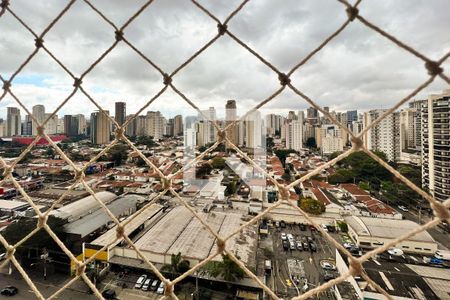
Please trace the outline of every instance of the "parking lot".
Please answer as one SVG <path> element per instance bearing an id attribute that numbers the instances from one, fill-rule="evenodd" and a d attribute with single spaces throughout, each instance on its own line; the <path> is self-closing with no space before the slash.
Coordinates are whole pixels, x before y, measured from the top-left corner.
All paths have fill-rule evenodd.
<path id="1" fill-rule="evenodd" d="M 334 266 L 335 258 L 335 247 L 315 229 L 311 230 L 310 226 L 305 226 L 303 231 L 299 225 L 287 224 L 285 228 L 271 228 L 265 241 L 261 241 L 262 245 L 266 245 L 272 248 L 273 252 L 272 263 L 272 271 L 271 275 L 267 277 L 267 284 L 281 297 L 285 297 L 290 298 L 300 294 L 325 282 L 325 275 L 332 277 L 337 273 L 332 270 L 324 270 L 323 266 L 325 267 Z M 334 299 L 333 294 L 329 291 L 320 295 L 318 299 Z M 337 241 L 342 242 L 341 238 L 339 234 L 329 232 Z M 286 245 L 283 246 L 282 233 L 289 237 L 285 243 L 289 245 L 286 250 Z M 294 241 L 295 249 L 291 249 L 289 238 Z M 311 243 L 315 245 L 315 251 L 310 248 Z M 300 242 L 299 246 L 296 242 Z"/>

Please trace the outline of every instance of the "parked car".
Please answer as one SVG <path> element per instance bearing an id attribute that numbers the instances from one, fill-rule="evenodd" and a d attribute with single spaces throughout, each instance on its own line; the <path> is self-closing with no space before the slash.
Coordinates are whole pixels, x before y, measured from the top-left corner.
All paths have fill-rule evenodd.
<path id="1" fill-rule="evenodd" d="M 291 241 L 294 239 L 293 235 L 289 233 L 288 235 L 287 233 L 287 238 L 290 242 Z"/>
<path id="2" fill-rule="evenodd" d="M 287 236 L 286 233 L 281 233 L 281 238 L 283 241 L 287 240 Z"/>
<path id="3" fill-rule="evenodd" d="M 321 262 L 321 267 L 325 270 L 334 270 L 337 268 L 334 265 L 328 262 Z"/>
<path id="4" fill-rule="evenodd" d="M 345 243 L 344 242 L 343 247 L 347 249 L 351 249 L 352 247 L 356 247 L 355 246 L 353 243 Z"/>
<path id="5" fill-rule="evenodd" d="M 161 282 L 156 292 L 158 293 L 156 294 L 164 294 L 164 282 Z"/>
<path id="6" fill-rule="evenodd" d="M 333 233 L 337 230 L 335 230 L 335 226 L 328 225 L 326 226 L 328 231 L 329 232 Z"/>
<path id="7" fill-rule="evenodd" d="M 8 296 L 13 296 L 17 294 L 18 292 L 18 288 L 13 286 L 7 286 L 1 290 L 0 293 L 1 295 Z"/>
<path id="8" fill-rule="evenodd" d="M 286 224 L 285 221 L 281 220 L 283 221 L 280 221 L 280 227 L 282 228 L 286 228 Z"/>
<path id="9" fill-rule="evenodd" d="M 305 251 L 309 250 L 309 244 L 306 242 L 303 242 L 302 244 L 304 252 Z"/>
<path id="10" fill-rule="evenodd" d="M 103 298 L 108 299 L 116 299 L 116 294 L 115 290 L 109 289 L 107 289 L 102 292 L 102 294 Z"/>
<path id="11" fill-rule="evenodd" d="M 326 232 L 328 232 L 328 230 L 327 225 L 323 224 L 320 225 L 322 229 Z"/>
<path id="12" fill-rule="evenodd" d="M 409 208 L 404 207 L 406 206 L 400 205 L 399 204 L 398 208 L 403 211 L 406 212 L 410 211 L 407 209 Z"/>
<path id="13" fill-rule="evenodd" d="M 280 227 L 280 222 L 279 221 L 275 221 L 275 226 L 276 228 Z"/>
<path id="14" fill-rule="evenodd" d="M 336 275 L 334 273 L 326 272 L 324 275 L 324 281 L 328 282 L 329 281 L 336 278 Z"/>
<path id="15" fill-rule="evenodd" d="M 159 285 L 160 281 L 157 279 L 156 279 L 152 282 L 150 290 L 151 289 L 152 291 L 156 291 Z"/>
<path id="16" fill-rule="evenodd" d="M 302 245 L 303 244 L 299 241 L 297 241 L 296 244 L 298 250 L 301 251 L 303 250 Z"/>
<path id="17" fill-rule="evenodd" d="M 148 290 L 152 280 L 149 278 L 147 278 L 144 283 L 142 287 L 143 292 L 144 291 L 147 291 Z"/>
<path id="18" fill-rule="evenodd" d="M 306 225 L 302 223 L 300 223 L 299 226 L 301 231 L 305 231 L 306 229 Z"/>
<path id="19" fill-rule="evenodd" d="M 296 246 L 294 242 L 292 241 L 290 241 L 290 250 L 295 250 L 296 248 Z"/>
<path id="20" fill-rule="evenodd" d="M 310 236 L 308 236 L 307 238 L 306 236 L 307 242 L 312 243 L 313 242 L 313 238 Z"/>
<path id="21" fill-rule="evenodd" d="M 140 289 L 143 285 L 147 278 L 147 275 L 141 275 L 138 279 L 135 285 L 136 290 L 137 289 Z"/>
<path id="22" fill-rule="evenodd" d="M 311 252 L 317 252 L 317 247 L 315 243 L 311 242 L 310 241 L 309 245 Z"/>
<path id="23" fill-rule="evenodd" d="M 282 242 L 282 245 L 284 250 L 288 250 L 289 248 L 289 244 L 287 240 L 286 240 Z"/>

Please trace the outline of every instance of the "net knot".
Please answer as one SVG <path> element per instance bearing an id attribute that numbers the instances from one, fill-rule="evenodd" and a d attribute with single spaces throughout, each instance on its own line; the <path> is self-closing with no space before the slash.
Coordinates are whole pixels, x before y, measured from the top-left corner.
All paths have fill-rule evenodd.
<path id="1" fill-rule="evenodd" d="M 118 127 L 115 131 L 115 135 L 118 140 L 122 140 L 124 137 L 124 131 L 123 127 Z"/>
<path id="2" fill-rule="evenodd" d="M 5 250 L 6 250 L 6 254 L 7 258 L 11 258 L 14 254 L 16 250 L 14 246 L 10 245 L 8 245 Z"/>
<path id="3" fill-rule="evenodd" d="M 278 74 L 278 78 L 280 82 L 280 83 L 282 86 L 286 86 L 286 85 L 290 84 L 291 81 L 288 75 L 284 73 L 280 73 Z"/>
<path id="4" fill-rule="evenodd" d="M 218 23 L 217 26 L 219 35 L 224 35 L 227 31 L 227 25 L 225 24 Z"/>
<path id="5" fill-rule="evenodd" d="M 354 21 L 354 20 L 358 14 L 359 12 L 359 10 L 355 7 L 351 6 L 346 9 L 347 16 L 348 14 L 348 18 L 350 21 Z"/>
<path id="6" fill-rule="evenodd" d="M 352 137 L 351 140 L 353 149 L 356 150 L 360 150 L 363 146 L 363 140 L 360 138 L 356 137 Z"/>
<path id="7" fill-rule="evenodd" d="M 173 292 L 174 284 L 170 281 L 166 280 L 164 285 L 164 294 L 166 297 L 170 297 L 173 298 L 172 295 L 173 297 Z"/>
<path id="8" fill-rule="evenodd" d="M 37 227 L 39 228 L 43 228 L 45 225 L 48 219 L 48 216 L 46 215 L 39 215 L 38 222 L 38 223 Z"/>
<path id="9" fill-rule="evenodd" d="M 41 126 L 38 126 L 37 129 L 37 135 L 41 136 L 44 135 L 44 131 L 45 127 Z"/>
<path id="10" fill-rule="evenodd" d="M 85 272 L 86 266 L 83 264 L 79 262 L 77 262 L 78 264 L 78 266 L 76 270 L 76 276 L 80 276 Z"/>
<path id="11" fill-rule="evenodd" d="M 350 267 L 349 269 L 350 273 L 353 277 L 358 276 L 362 274 L 363 268 L 361 262 L 356 259 L 352 258 L 350 258 L 349 265 L 350 263 Z"/>
<path id="12" fill-rule="evenodd" d="M 449 220 L 450 218 L 450 214 L 447 208 L 441 203 L 435 201 L 430 205 L 434 212 L 435 216 L 441 220 Z"/>
<path id="13" fill-rule="evenodd" d="M 283 186 L 279 188 L 280 198 L 283 200 L 287 200 L 285 201 L 289 200 L 289 193 L 288 189 L 285 189 L 287 188 Z"/>
<path id="14" fill-rule="evenodd" d="M 224 130 L 219 130 L 217 133 L 218 137 L 218 140 L 221 144 L 226 138 L 226 131 Z"/>
<path id="15" fill-rule="evenodd" d="M 11 175 L 13 170 L 11 166 L 4 166 L 3 176 L 6 178 L 7 177 Z"/>
<path id="16" fill-rule="evenodd" d="M 6 9 L 9 5 L 10 4 L 9 0 L 2 0 L 0 4 L 0 6 L 2 9 Z"/>
<path id="17" fill-rule="evenodd" d="M 43 46 L 44 40 L 43 41 L 42 37 L 39 37 L 35 39 L 35 45 L 37 48 L 41 48 Z"/>
<path id="18" fill-rule="evenodd" d="M 217 239 L 216 243 L 217 245 L 217 253 L 223 253 L 223 252 L 225 249 L 225 245 L 226 245 L 225 241 L 221 239 Z"/>
<path id="19" fill-rule="evenodd" d="M 11 82 L 9 81 L 5 81 L 4 80 L 2 89 L 5 90 L 9 90 L 9 89 L 11 86 Z"/>
<path id="20" fill-rule="evenodd" d="M 124 235 L 124 226 L 122 225 L 118 225 L 116 229 L 116 237 L 119 239 L 123 237 Z"/>
<path id="21" fill-rule="evenodd" d="M 115 40 L 118 42 L 123 40 L 124 33 L 122 33 L 124 32 L 120 30 L 116 30 L 115 33 Z"/>
<path id="22" fill-rule="evenodd" d="M 83 171 L 81 170 L 77 170 L 75 173 L 75 180 L 78 181 L 84 178 L 85 175 Z"/>
<path id="23" fill-rule="evenodd" d="M 434 76 L 441 74 L 443 71 L 443 69 L 438 62 L 434 61 L 427 61 L 425 64 L 425 66 L 427 70 L 429 75 Z"/>
<path id="24" fill-rule="evenodd" d="M 73 86 L 79 88 L 82 83 L 82 82 L 81 78 L 76 78 L 75 77 Z"/>
<path id="25" fill-rule="evenodd" d="M 167 85 L 171 84 L 172 80 L 172 78 L 166 73 L 164 73 L 163 77 L 163 81 L 164 85 Z"/>
<path id="26" fill-rule="evenodd" d="M 171 185 L 171 179 L 169 178 L 162 178 L 162 181 L 163 189 L 166 190 L 170 189 Z"/>

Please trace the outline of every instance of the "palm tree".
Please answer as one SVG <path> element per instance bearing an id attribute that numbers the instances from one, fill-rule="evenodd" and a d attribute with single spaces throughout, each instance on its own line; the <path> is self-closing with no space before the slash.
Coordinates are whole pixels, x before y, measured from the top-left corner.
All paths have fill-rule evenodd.
<path id="1" fill-rule="evenodd" d="M 169 275 L 178 275 L 186 272 L 190 267 L 190 262 L 187 260 L 182 259 L 181 254 L 179 251 L 177 255 L 173 254 L 171 256 L 171 263 L 169 264 L 165 264 L 161 269 L 161 271 L 166 272 L 171 274 Z"/>
<path id="2" fill-rule="evenodd" d="M 228 255 L 222 255 L 222 261 L 216 261 L 208 263 L 205 267 L 206 271 L 213 277 L 222 277 L 226 281 L 232 282 L 237 281 L 243 278 L 245 273 L 232 259 L 230 259 Z"/>

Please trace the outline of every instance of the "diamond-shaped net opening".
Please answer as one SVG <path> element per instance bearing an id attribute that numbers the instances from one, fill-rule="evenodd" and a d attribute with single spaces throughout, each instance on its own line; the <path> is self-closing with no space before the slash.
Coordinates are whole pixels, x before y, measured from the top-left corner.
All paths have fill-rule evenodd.
<path id="1" fill-rule="evenodd" d="M 44 298 L 14 256 L 17 247 L 39 232 L 44 230 L 69 258 L 73 267 L 74 277 L 48 298 L 57 297 L 73 283 L 81 278 L 99 299 L 103 297 L 89 274 L 88 268 L 96 258 L 118 241 L 126 244 L 152 273 L 165 283 L 165 297 L 178 299 L 174 292 L 174 286 L 189 275 L 200 273 L 206 265 L 221 255 L 233 261 L 273 299 L 280 299 L 270 287 L 261 281 L 229 247 L 241 233 L 257 223 L 280 205 L 288 205 L 321 232 L 324 237 L 349 259 L 349 271 L 294 298 L 305 299 L 322 292 L 351 276 L 361 275 L 374 288 L 387 297 L 392 298 L 364 272 L 363 263 L 375 255 L 420 232 L 437 225 L 440 221 L 449 220 L 450 199 L 441 203 L 419 188 L 375 154 L 366 148 L 363 142 L 364 134 L 428 86 L 438 77 L 450 84 L 450 79 L 444 72 L 442 65 L 450 55 L 450 52 L 436 60 L 432 60 L 366 19 L 359 11 L 360 0 L 353 5 L 345 0 L 339 0 L 347 16 L 345 22 L 307 55 L 288 71 L 284 72 L 265 58 L 234 33 L 230 21 L 237 16 L 250 0 L 243 1 L 226 18 L 219 18 L 205 6 L 194 0 L 190 5 L 216 24 L 216 34 L 210 38 L 188 58 L 173 70 L 165 70 L 143 52 L 127 36 L 127 28 L 146 11 L 151 10 L 153 1 L 147 1 L 119 26 L 112 21 L 91 1 L 69 1 L 41 32 L 37 32 L 18 14 L 13 9 L 9 0 L 2 0 L 0 6 L 0 17 L 14 18 L 20 25 L 21 30 L 27 30 L 32 36 L 35 48 L 9 77 L 0 77 L 3 90 L 0 100 L 11 96 L 28 114 L 32 115 L 15 91 L 14 80 L 38 53 L 46 55 L 73 81 L 73 87 L 61 100 L 54 112 L 45 120 L 32 120 L 37 124 L 35 141 L 21 153 L 15 162 L 0 157 L 3 181 L 14 185 L 36 213 L 36 228 L 18 242 L 10 243 L 0 233 L 0 242 L 6 250 L 6 260 L 2 265 L 12 262 L 38 298 Z M 215 120 L 209 120 L 207 115 L 181 90 L 176 85 L 176 75 L 212 45 L 225 36 L 233 41 L 272 71 L 281 86 L 241 117 L 242 120 L 277 97 L 284 90 L 289 90 L 316 109 L 350 136 L 352 148 L 300 178 L 288 184 L 278 181 L 235 144 L 229 134 L 239 120 L 229 122 L 223 130 Z M 437 217 L 413 231 L 359 257 L 355 257 L 318 224 L 294 202 L 290 198 L 290 190 L 357 151 L 363 151 L 384 167 L 407 186 L 427 200 Z M 316 102 L 295 86 L 291 79 L 292 75 L 325 47 L 332 40 L 353 22 L 358 22 L 422 61 L 429 78 L 356 135 Z M 272 183 L 278 195 L 278 200 L 262 212 L 244 222 L 237 228 L 225 234 L 216 228 L 191 206 L 178 192 L 173 183 L 178 176 L 200 161 L 221 144 L 225 144 Z M 131 126 L 140 113 L 168 90 L 172 91 L 215 127 L 217 139 L 212 145 L 175 173 L 163 173 L 147 155 L 127 137 L 127 127 Z M 178 276 L 165 277 L 133 241 L 129 227 L 168 194 L 197 221 L 196 226 L 201 226 L 214 241 L 214 251 Z M 143 106 L 122 124 L 117 123 L 91 94 L 85 85 L 91 73 L 119 46 L 133 53 L 161 77 L 161 85 L 153 95 L 149 95 Z M 99 197 L 85 180 L 86 170 L 101 157 L 108 154 L 114 147 L 125 147 L 143 162 L 161 183 L 159 192 L 152 195 L 149 202 L 121 221 Z M 45 129 L 52 117 L 77 93 L 83 94 L 96 108 L 100 117 L 107 119 L 115 127 L 114 140 L 84 164 L 74 163 L 68 154 L 64 151 L 50 138 Z M 49 224 L 49 212 L 63 202 L 69 191 L 81 185 L 110 219 L 114 229 L 111 239 L 88 257 L 78 258 L 65 246 Z M 111 44 L 102 49 L 82 72 L 74 72 L 64 64 L 64 59 L 47 47 L 45 39 L 74 5 L 79 5 L 98 17 L 98 21 L 110 28 Z M 15 165 L 26 156 L 41 138 L 46 140 L 63 161 L 69 166 L 74 177 L 67 193 L 62 194 L 49 210 L 42 212 L 20 183 L 12 175 Z"/>

